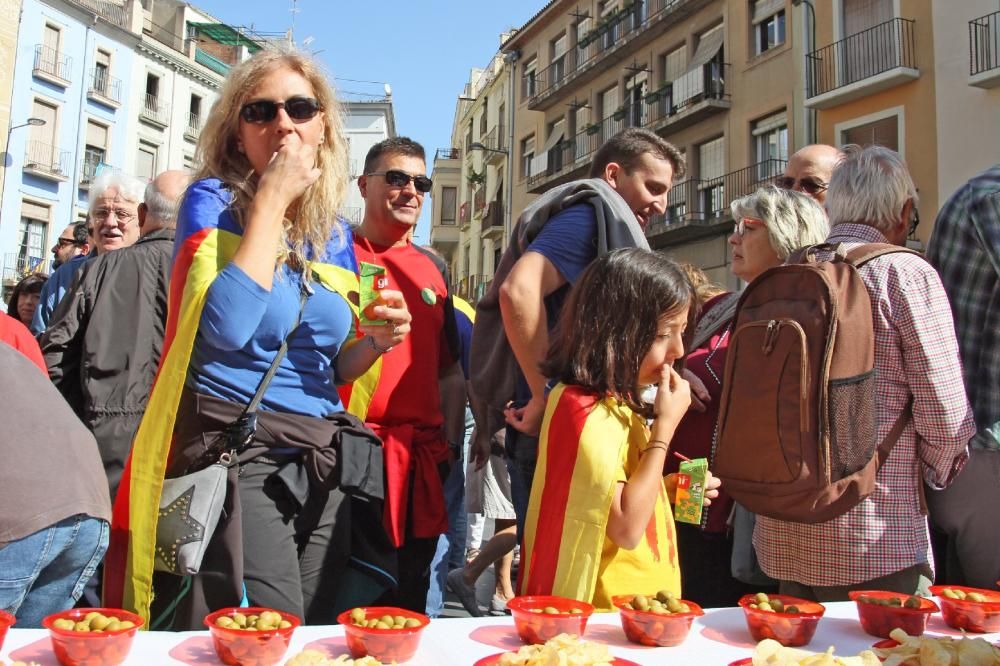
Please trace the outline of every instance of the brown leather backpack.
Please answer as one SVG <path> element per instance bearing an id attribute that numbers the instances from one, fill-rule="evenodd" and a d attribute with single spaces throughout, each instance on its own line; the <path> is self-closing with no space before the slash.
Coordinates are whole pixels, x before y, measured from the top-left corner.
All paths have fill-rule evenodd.
<path id="1" fill-rule="evenodd" d="M 819 245 L 798 251 L 785 265 L 770 269 L 753 281 L 743 292 L 734 318 L 724 375 L 713 470 L 731 497 L 754 513 L 781 520 L 810 523 L 827 521 L 850 510 L 873 491 L 877 472 L 898 439 L 911 414 L 907 407 L 881 444 L 877 440 L 873 320 L 869 294 L 856 269 L 868 261 L 888 253 L 912 251 L 896 245 L 865 244 L 846 252 L 842 246 Z M 817 261 L 816 250 L 835 252 L 832 260 Z"/>

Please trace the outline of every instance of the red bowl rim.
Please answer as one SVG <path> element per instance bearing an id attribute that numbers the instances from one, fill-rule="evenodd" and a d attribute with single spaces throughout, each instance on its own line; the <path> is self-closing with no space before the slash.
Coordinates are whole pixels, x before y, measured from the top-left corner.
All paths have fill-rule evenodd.
<path id="1" fill-rule="evenodd" d="M 825 606 L 821 603 L 795 597 L 790 595 L 772 594 L 768 594 L 768 598 L 776 598 L 781 600 L 786 605 L 794 605 L 807 604 L 810 606 L 818 606 L 820 610 L 816 611 L 805 611 L 796 613 L 792 613 L 772 611 L 763 611 L 750 607 L 749 604 L 757 599 L 755 594 L 746 594 L 739 600 L 738 605 L 743 608 L 746 613 L 762 614 L 771 615 L 782 618 L 821 618 L 825 613 Z"/>
<path id="2" fill-rule="evenodd" d="M 992 590 L 958 585 L 932 585 L 929 590 L 943 603 L 966 604 L 975 606 L 993 612 L 1000 611 L 1000 593 Z M 946 589 L 954 589 L 961 590 L 965 592 L 974 592 L 985 593 L 996 600 L 982 602 L 965 599 L 953 599 L 945 596 L 941 593 Z"/>
<path id="3" fill-rule="evenodd" d="M 679 602 L 687 604 L 690 609 L 688 612 L 679 613 L 659 614 L 648 611 L 644 611 L 636 609 L 629 609 L 622 607 L 627 600 L 634 598 L 634 594 L 628 595 L 616 595 L 612 597 L 612 603 L 620 612 L 627 613 L 634 613 L 638 615 L 645 615 L 654 616 L 657 618 L 679 618 L 696 617 L 704 615 L 703 609 L 695 602 L 683 599 L 678 599 Z"/>
<path id="4" fill-rule="evenodd" d="M 91 607 L 93 608 L 73 608 L 48 615 L 42 621 L 42 625 L 52 633 L 57 635 L 75 638 L 91 639 L 118 636 L 141 629 L 145 623 L 144 619 L 140 616 L 123 609 L 111 608 Z M 112 615 L 132 622 L 136 626 L 112 632 L 80 632 L 53 627 L 54 620 L 65 618 L 70 619 L 72 615 L 82 618 L 91 612 L 98 612 L 105 616 Z"/>
<path id="5" fill-rule="evenodd" d="M 753 661 L 752 657 L 747 657 L 730 662 L 728 666 L 751 666 Z"/>
<path id="6" fill-rule="evenodd" d="M 932 614 L 940 610 L 937 604 L 933 601 L 925 597 L 918 597 L 921 602 L 921 608 L 915 609 L 902 606 L 879 606 L 879 608 L 884 608 L 896 612 L 906 614 Z M 850 599 L 856 603 L 859 609 L 863 603 L 857 599 L 862 595 L 873 596 L 878 598 L 899 597 L 906 598 L 913 595 L 908 595 L 889 591 L 871 590 L 856 590 L 848 593 Z"/>
<path id="7" fill-rule="evenodd" d="M 345 627 L 345 631 L 352 631 L 368 633 L 375 635 L 410 635 L 420 633 L 431 621 L 429 616 L 407 609 L 397 607 L 365 606 L 360 606 L 366 613 L 367 620 L 369 612 L 377 612 L 379 616 L 384 615 L 399 615 L 411 619 L 416 619 L 422 623 L 419 627 L 392 629 L 383 629 L 363 627 L 353 624 L 350 620 L 351 611 L 359 607 L 353 607 L 344 611 L 337 616 L 337 623 Z"/>
<path id="8" fill-rule="evenodd" d="M 0 609 L 0 629 L 6 629 L 16 624 L 16 617 L 12 614 L 4 610 Z"/>
<path id="9" fill-rule="evenodd" d="M 566 603 L 580 608 L 581 613 L 566 613 L 545 614 L 551 617 L 588 617 L 593 614 L 595 607 L 590 603 L 570 598 L 552 595 L 525 595 L 515 597 L 507 601 L 507 607 L 513 611 L 524 612 L 531 612 L 531 608 L 553 605 L 549 602 Z"/>
<path id="10" fill-rule="evenodd" d="M 292 626 L 287 628 L 277 628 L 265 631 L 253 631 L 252 635 L 258 637 L 267 637 L 286 633 L 290 635 L 295 629 L 301 625 L 301 619 L 292 614 L 275 609 L 263 607 L 226 607 L 207 614 L 203 622 L 210 632 L 218 632 L 223 635 L 240 637 L 249 635 L 246 630 L 234 629 L 219 626 L 214 623 L 219 617 L 241 613 L 245 615 L 257 615 L 265 611 L 276 612 L 285 620 L 290 622 Z"/>

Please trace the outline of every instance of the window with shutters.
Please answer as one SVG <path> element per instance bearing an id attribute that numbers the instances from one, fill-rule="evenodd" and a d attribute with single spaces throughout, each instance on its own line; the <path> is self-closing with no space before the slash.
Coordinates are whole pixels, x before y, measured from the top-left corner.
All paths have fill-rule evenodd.
<path id="1" fill-rule="evenodd" d="M 786 35 L 785 0 L 751 0 L 750 5 L 752 40 L 754 47 L 754 55 L 758 55 L 785 43 Z"/>
<path id="2" fill-rule="evenodd" d="M 441 207 L 441 213 L 440 220 L 442 224 L 449 225 L 454 225 L 456 221 L 457 188 L 453 187 L 442 187 L 440 203 Z"/>
<path id="3" fill-rule="evenodd" d="M 551 64 L 549 71 L 550 73 L 549 88 L 561 82 L 566 72 L 566 56 L 568 41 L 568 35 L 564 32 L 550 42 Z"/>
<path id="4" fill-rule="evenodd" d="M 31 126 L 25 153 L 25 167 L 40 169 L 46 172 L 55 173 L 61 171 L 60 151 L 56 143 L 59 106 L 48 101 L 36 98 L 33 103 L 31 116 L 43 120 L 43 124 Z"/>
<path id="5" fill-rule="evenodd" d="M 899 115 L 893 114 L 884 118 L 861 124 L 841 130 L 841 145 L 856 144 L 861 146 L 874 145 L 880 145 L 898 152 L 900 144 L 899 137 Z"/>
<path id="6" fill-rule="evenodd" d="M 81 175 L 81 184 L 91 183 L 98 174 L 100 168 L 106 161 L 108 147 L 109 127 L 88 119 L 86 133 L 83 171 Z"/>
<path id="7" fill-rule="evenodd" d="M 535 137 L 532 135 L 521 140 L 521 179 L 530 177 L 532 174 L 532 166 L 535 154 Z"/>
<path id="8" fill-rule="evenodd" d="M 25 200 L 21 204 L 21 216 L 18 229 L 18 250 L 17 267 L 20 274 L 37 269 L 43 262 L 45 257 L 46 238 L 51 217 L 51 207 L 47 205 Z"/>
<path id="9" fill-rule="evenodd" d="M 152 143 L 145 141 L 139 141 L 136 163 L 135 176 L 144 181 L 149 181 L 153 179 L 157 173 L 158 151 L 158 146 Z"/>
<path id="10" fill-rule="evenodd" d="M 111 54 L 106 50 L 98 49 L 95 54 L 94 75 L 92 83 L 93 90 L 106 98 L 111 97 L 110 84 Z"/>
<path id="11" fill-rule="evenodd" d="M 787 116 L 785 111 L 780 112 L 758 120 L 751 124 L 751 132 L 753 147 L 754 161 L 759 163 L 771 160 L 788 160 L 788 139 Z"/>
<path id="12" fill-rule="evenodd" d="M 537 74 L 537 58 L 533 57 L 526 61 L 522 78 L 522 101 L 525 101 L 535 95 L 537 88 L 536 84 Z"/>

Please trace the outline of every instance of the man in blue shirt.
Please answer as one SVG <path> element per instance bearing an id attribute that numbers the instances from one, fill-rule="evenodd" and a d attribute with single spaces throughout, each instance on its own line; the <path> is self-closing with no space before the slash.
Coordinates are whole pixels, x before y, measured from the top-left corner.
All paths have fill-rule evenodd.
<path id="1" fill-rule="evenodd" d="M 91 250 L 89 230 L 86 221 L 68 225 L 62 232 L 51 249 L 54 257 L 53 262 L 54 271 L 42 288 L 40 299 L 30 327 L 33 334 L 39 336 L 47 327 L 51 314 L 70 286 L 77 272 L 87 258 Z"/>
<path id="2" fill-rule="evenodd" d="M 506 254 L 521 253 L 506 275 L 498 275 L 493 279 L 500 282 L 498 298 L 504 332 L 520 371 L 513 403 L 503 413 L 509 426 L 506 445 L 514 457 L 510 463 L 513 502 L 521 534 L 537 455 L 537 437 L 544 412 L 546 379 L 538 369 L 549 347 L 549 332 L 558 320 L 562 305 L 572 285 L 598 254 L 620 247 L 637 246 L 649 248 L 642 233 L 652 216 L 664 214 L 673 180 L 684 176 L 684 155 L 655 132 L 631 127 L 611 138 L 594 155 L 588 180 L 562 186 L 566 201 L 552 201 L 554 193 L 545 194 L 522 214 L 517 228 L 540 228 L 536 235 L 524 234 L 526 245 L 512 243 Z M 483 446 L 490 433 L 477 439 L 477 455 L 484 455 Z M 483 384 L 475 382 L 476 392 Z"/>

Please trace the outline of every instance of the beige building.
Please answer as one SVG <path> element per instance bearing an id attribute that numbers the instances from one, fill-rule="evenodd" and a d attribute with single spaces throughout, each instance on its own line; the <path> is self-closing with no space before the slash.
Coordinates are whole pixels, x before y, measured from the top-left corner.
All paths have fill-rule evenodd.
<path id="1" fill-rule="evenodd" d="M 791 0 L 615 0 L 588 2 L 553 0 L 506 43 L 503 50 L 516 54 L 516 104 L 513 152 L 515 159 L 514 211 L 519 211 L 536 195 L 557 184 L 586 176 L 593 153 L 609 138 L 626 127 L 637 126 L 654 130 L 686 153 L 688 176 L 675 182 L 666 214 L 646 229 L 650 244 L 676 258 L 703 266 L 714 280 L 733 287 L 726 239 L 732 228 L 729 202 L 781 174 L 790 151 L 807 142 L 806 116 L 800 113 L 804 91 L 803 46 L 796 39 L 803 9 L 793 9 Z"/>
<path id="2" fill-rule="evenodd" d="M 15 68 L 15 60 L 17 52 L 18 30 L 20 22 L 21 0 L 0 0 L 0 128 L 6 128 L 8 140 L 11 126 L 17 123 L 12 123 L 11 114 L 11 97 L 13 89 L 13 79 Z M 5 140 L 3 151 L 4 162 L 0 167 L 0 192 L 3 192 L 3 186 L 6 176 L 8 159 L 7 150 L 9 141 Z"/>
<path id="3" fill-rule="evenodd" d="M 502 53 L 498 52 L 484 69 L 474 69 L 457 102 L 452 134 L 452 147 L 436 150 L 433 172 L 431 244 L 447 258 L 455 293 L 470 301 L 478 301 L 487 287 L 506 244 L 510 229 L 511 173 L 509 155 L 511 96 L 511 69 Z"/>
<path id="4" fill-rule="evenodd" d="M 815 3 L 818 48 L 806 54 L 807 86 L 806 106 L 817 111 L 819 141 L 836 145 L 878 143 L 897 150 L 907 161 L 918 188 L 922 221 L 915 236 L 919 248 L 928 240 L 935 215 L 946 199 L 968 178 L 1000 160 L 1000 73 L 997 2 L 993 0 L 835 0 Z"/>

